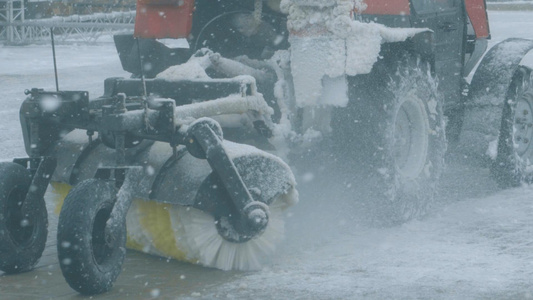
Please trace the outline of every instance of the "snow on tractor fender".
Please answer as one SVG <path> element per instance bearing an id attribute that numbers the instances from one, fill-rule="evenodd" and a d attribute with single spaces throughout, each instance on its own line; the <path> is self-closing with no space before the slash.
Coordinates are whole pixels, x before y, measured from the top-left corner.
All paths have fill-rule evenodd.
<path id="1" fill-rule="evenodd" d="M 527 170 L 526 161 L 531 159 L 529 153 L 529 142 L 532 137 L 530 128 L 533 124 L 529 119 L 533 109 L 531 74 L 531 68 L 521 64 L 524 58 L 533 48 L 533 40 L 510 38 L 496 45 L 487 52 L 473 76 L 465 109 L 458 150 L 483 161 L 490 161 L 492 165 L 491 172 L 502 186 L 517 185 L 532 171 Z"/>

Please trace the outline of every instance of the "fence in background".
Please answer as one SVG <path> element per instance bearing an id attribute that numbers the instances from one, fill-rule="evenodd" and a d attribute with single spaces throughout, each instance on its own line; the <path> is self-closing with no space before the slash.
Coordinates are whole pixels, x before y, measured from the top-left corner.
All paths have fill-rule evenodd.
<path id="1" fill-rule="evenodd" d="M 101 13 L 83 15 L 73 15 L 65 17 L 55 17 L 44 19 L 35 19 L 29 20 L 25 18 L 25 13 L 24 0 L 0 0 L 0 41 L 9 44 L 21 44 L 36 43 L 49 40 L 51 30 L 53 27 L 55 37 L 59 42 L 80 41 L 92 43 L 97 41 L 101 36 L 110 35 L 119 31 L 125 31 L 129 32 L 133 31 L 133 25 L 136 11 Z M 533 0 L 520 0 L 516 1 L 502 0 L 488 0 L 488 7 L 492 10 L 533 10 Z M 84 3 L 77 3 L 78 7 Z M 114 7 L 111 5 L 106 5 L 110 7 Z"/>
<path id="2" fill-rule="evenodd" d="M 12 26 L 6 25 L 15 21 L 22 22 L 25 20 L 24 0 L 0 0 L 0 39 L 10 40 L 14 40 L 18 33 Z"/>
<path id="3" fill-rule="evenodd" d="M 10 44 L 26 44 L 49 40 L 51 31 L 53 28 L 55 39 L 60 42 L 72 41 L 95 42 L 102 36 L 110 35 L 119 31 L 133 31 L 133 25 L 135 17 L 135 11 L 122 12 L 100 13 L 85 15 L 74 15 L 66 17 L 55 17 L 44 19 L 26 20 L 24 13 L 24 0 L 0 0 L 0 41 Z"/>

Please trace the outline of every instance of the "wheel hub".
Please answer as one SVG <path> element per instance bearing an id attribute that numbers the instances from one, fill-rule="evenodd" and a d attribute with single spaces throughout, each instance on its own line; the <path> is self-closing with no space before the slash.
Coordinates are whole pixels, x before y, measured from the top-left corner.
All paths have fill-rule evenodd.
<path id="1" fill-rule="evenodd" d="M 263 233 L 269 221 L 268 214 L 263 210 L 255 208 L 252 209 L 250 214 L 245 214 L 246 217 L 241 216 L 237 213 L 234 213 L 229 216 L 222 216 L 216 217 L 215 225 L 220 236 L 226 240 L 233 243 L 244 243 Z"/>
<path id="2" fill-rule="evenodd" d="M 410 178 L 416 178 L 423 170 L 427 156 L 428 146 L 428 136 L 429 128 L 427 116 L 423 103 L 420 99 L 413 95 L 402 103 L 399 108 L 396 115 L 394 127 L 394 154 L 396 169 L 403 175 Z"/>
<path id="3" fill-rule="evenodd" d="M 533 133 L 533 92 L 523 93 L 518 99 L 515 109 L 513 133 L 514 144 L 517 153 L 520 157 L 524 157 L 530 148 L 532 143 Z"/>
<path id="4" fill-rule="evenodd" d="M 92 239 L 93 255 L 96 262 L 100 265 L 104 264 L 112 255 L 113 251 L 113 237 L 106 233 L 105 229 L 107 220 L 108 220 L 111 213 L 111 208 L 105 207 L 99 211 L 96 215 L 92 230 Z"/>

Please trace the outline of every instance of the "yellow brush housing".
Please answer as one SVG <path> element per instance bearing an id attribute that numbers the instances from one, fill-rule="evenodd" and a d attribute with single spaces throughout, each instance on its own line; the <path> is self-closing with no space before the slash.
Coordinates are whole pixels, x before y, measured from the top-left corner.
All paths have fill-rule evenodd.
<path id="1" fill-rule="evenodd" d="M 134 199 L 127 216 L 127 226 L 128 232 L 126 248 L 175 259 L 182 261 L 196 262 L 187 258 L 187 248 L 176 241 L 169 213 L 169 209 L 171 205 L 159 203 L 152 201 L 146 201 L 139 199 Z M 72 187 L 68 184 L 57 182 L 52 182 L 55 206 L 55 213 L 59 214 L 64 201 Z"/>
<path id="2" fill-rule="evenodd" d="M 284 232 L 283 211 L 294 203 L 294 199 L 297 199 L 297 193 L 294 189 L 289 193 L 280 197 L 270 206 L 269 219 L 269 224 L 261 235 L 245 243 L 232 243 L 225 240 L 219 235 L 212 216 L 197 209 L 175 205 L 161 203 L 139 199 L 134 199 L 128 212 L 126 220 L 127 232 L 127 248 L 169 258 L 200 264 L 225 270 L 258 270 L 266 260 L 274 254 L 276 246 L 281 240 Z M 55 213 L 59 213 L 71 186 L 64 183 L 52 182 L 54 198 L 56 205 Z"/>

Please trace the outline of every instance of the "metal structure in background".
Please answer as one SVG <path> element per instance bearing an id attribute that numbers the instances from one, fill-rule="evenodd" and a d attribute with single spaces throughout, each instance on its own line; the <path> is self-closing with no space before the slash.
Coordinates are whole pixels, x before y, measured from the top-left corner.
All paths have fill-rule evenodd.
<path id="1" fill-rule="evenodd" d="M 13 41 L 25 35 L 25 28 L 20 28 L 20 31 L 16 30 L 13 26 L 8 26 L 13 22 L 24 22 L 25 18 L 24 11 L 24 0 L 0 0 L 0 39 L 9 41 Z"/>
<path id="2" fill-rule="evenodd" d="M 55 27 L 54 32 L 58 42 L 80 41 L 91 43 L 95 42 L 101 37 L 107 35 L 111 35 L 120 31 L 132 31 L 135 18 L 135 11 L 100 13 L 84 15 L 74 15 L 66 17 L 56 17 L 44 19 L 29 20 L 25 18 L 25 13 L 24 0 L 0 0 L 0 43 L 15 44 L 23 44 L 45 42 L 50 40 L 50 29 Z M 489 0 L 489 6 L 498 9 L 502 9 L 504 5 L 519 5 L 523 9 L 533 9 L 533 1 L 509 1 Z M 91 12 L 95 7 L 105 7 L 104 11 L 118 8 L 110 4 L 81 3 L 77 3 L 73 6 L 86 13 Z M 126 5 L 122 5 L 119 9 L 129 9 L 130 7 Z"/>
<path id="3" fill-rule="evenodd" d="M 96 42 L 98 38 L 104 35 L 110 35 L 122 31 L 133 31 L 133 25 L 136 15 L 135 11 L 122 12 L 100 13 L 88 15 L 74 15 L 66 17 L 56 17 L 44 19 L 30 20 L 25 20 L 24 15 L 24 5 L 22 0 L 0 0 L 0 42 L 4 42 L 10 44 L 23 44 L 41 42 L 49 42 L 51 29 L 54 28 L 55 39 L 59 42 L 75 41 L 90 42 Z"/>

